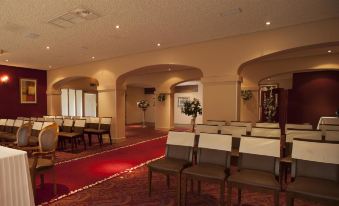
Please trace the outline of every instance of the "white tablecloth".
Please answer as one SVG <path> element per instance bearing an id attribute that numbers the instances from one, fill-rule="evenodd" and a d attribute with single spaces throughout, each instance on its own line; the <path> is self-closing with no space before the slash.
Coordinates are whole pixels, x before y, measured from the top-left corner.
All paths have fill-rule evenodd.
<path id="1" fill-rule="evenodd" d="M 0 146 L 0 206 L 31 206 L 35 205 L 34 200 L 30 175 L 28 161 L 26 152 Z"/>
<path id="2" fill-rule="evenodd" d="M 337 117 L 321 117 L 318 123 L 317 129 L 319 130 L 320 129 L 320 125 L 323 124 L 328 124 L 339 125 L 339 118 Z"/>

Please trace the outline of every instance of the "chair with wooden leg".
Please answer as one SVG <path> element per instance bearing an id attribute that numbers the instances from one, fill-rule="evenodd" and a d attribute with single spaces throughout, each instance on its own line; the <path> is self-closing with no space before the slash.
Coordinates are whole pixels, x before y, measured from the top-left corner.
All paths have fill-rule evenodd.
<path id="1" fill-rule="evenodd" d="M 313 140 L 313 142 L 309 141 L 293 140 L 292 161 L 292 170 L 291 174 L 294 181 L 287 186 L 286 195 L 287 206 L 294 206 L 294 199 L 297 198 L 322 203 L 325 205 L 331 205 L 335 206 L 339 205 L 339 144 L 337 143 L 317 142 Z"/>
<path id="2" fill-rule="evenodd" d="M 238 172 L 231 174 L 227 181 L 228 181 L 228 188 L 227 205 L 231 206 L 232 188 L 235 187 L 238 189 L 238 205 L 242 204 L 241 203 L 241 192 L 243 188 L 247 188 L 255 190 L 264 191 L 268 191 L 273 192 L 274 196 L 274 205 L 279 206 L 279 199 L 280 185 L 277 180 L 279 176 L 279 168 L 280 146 L 280 139 L 275 139 L 252 137 L 246 137 L 241 137 L 239 153 Z"/>
<path id="3" fill-rule="evenodd" d="M 55 151 L 57 147 L 58 137 L 58 126 L 55 122 L 53 124 L 42 129 L 39 135 L 39 152 L 32 152 L 32 158 L 29 158 L 29 163 L 32 181 L 33 190 L 35 194 L 35 180 L 37 175 L 40 175 L 41 181 L 41 187 L 44 183 L 44 173 L 49 170 L 53 170 L 53 191 L 56 196 L 57 191 L 54 166 L 55 162 Z"/>
<path id="4" fill-rule="evenodd" d="M 152 187 L 151 188 L 152 180 L 152 173 L 155 172 L 161 173 L 166 175 L 175 175 L 178 181 L 177 184 L 177 201 L 179 206 L 181 202 L 181 171 L 192 164 L 193 154 L 193 150 L 195 139 L 195 134 L 188 132 L 178 132 L 170 131 L 167 139 L 165 157 L 161 159 L 152 162 L 148 164 L 148 186 L 149 196 L 151 195 Z M 167 185 L 169 185 L 169 179 L 167 176 Z"/>
<path id="5" fill-rule="evenodd" d="M 229 174 L 230 162 L 230 154 L 232 146 L 232 136 L 230 135 L 212 134 L 200 133 L 198 148 L 197 159 L 197 164 L 191 167 L 187 168 L 183 170 L 182 175 L 184 179 L 184 205 L 186 205 L 187 181 L 189 179 L 198 180 L 198 189 L 199 195 L 201 188 L 201 181 L 206 181 L 220 184 L 220 205 L 224 205 L 225 181 Z"/>

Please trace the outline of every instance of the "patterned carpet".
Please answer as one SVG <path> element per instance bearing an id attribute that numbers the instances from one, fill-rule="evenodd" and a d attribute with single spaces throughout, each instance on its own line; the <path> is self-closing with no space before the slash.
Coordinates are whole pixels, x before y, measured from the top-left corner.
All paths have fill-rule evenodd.
<path id="1" fill-rule="evenodd" d="M 65 197 L 50 204 L 54 206 L 111 206 L 115 205 L 128 206 L 134 205 L 153 206 L 172 206 L 177 205 L 176 200 L 176 182 L 175 178 L 171 177 L 171 185 L 169 190 L 166 185 L 165 176 L 160 174 L 154 173 L 153 178 L 153 189 L 152 196 L 148 198 L 147 189 L 147 167 L 143 166 L 134 170 L 103 182 L 90 188 L 78 192 L 72 195 Z M 70 154 L 67 152 L 62 152 L 58 154 L 59 161 L 61 161 L 96 153 L 96 152 L 126 145 L 153 138 L 168 133 L 150 129 L 146 129 L 135 126 L 131 126 L 126 129 L 129 137 L 126 142 L 113 146 L 107 145 L 102 148 L 94 146 L 94 148 L 84 152 Z M 188 193 L 187 205 L 202 206 L 218 205 L 219 197 L 219 186 L 214 184 L 206 183 L 202 183 L 202 191 L 201 195 L 190 191 Z M 242 202 L 241 206 L 268 206 L 273 205 L 273 196 L 267 192 L 267 194 L 250 191 L 243 191 Z M 322 205 L 299 200 L 295 200 L 295 206 L 320 206 Z M 285 193 L 281 191 L 280 198 L 280 206 L 285 206 Z M 233 190 L 232 199 L 233 205 L 236 205 L 236 190 Z M 45 184 L 46 192 L 50 192 L 51 185 Z"/>

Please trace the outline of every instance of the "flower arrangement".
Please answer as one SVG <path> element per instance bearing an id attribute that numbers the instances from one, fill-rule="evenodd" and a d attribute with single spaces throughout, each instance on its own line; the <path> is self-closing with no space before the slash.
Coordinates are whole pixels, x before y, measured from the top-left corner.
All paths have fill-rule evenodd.
<path id="1" fill-rule="evenodd" d="M 166 99 L 166 95 L 164 93 L 160 93 L 157 98 L 159 102 L 164 102 Z"/>
<path id="2" fill-rule="evenodd" d="M 195 121 L 197 116 L 202 114 L 202 109 L 200 101 L 198 99 L 194 98 L 192 101 L 188 100 L 184 101 L 183 105 L 181 109 L 181 112 L 188 116 L 192 116 L 191 124 L 192 126 L 192 132 L 194 132 L 195 128 Z"/>
<path id="3" fill-rule="evenodd" d="M 247 101 L 251 99 L 252 97 L 252 91 L 250 90 L 242 90 L 241 92 L 241 96 L 243 100 Z"/>
<path id="4" fill-rule="evenodd" d="M 272 123 L 276 115 L 277 111 L 277 106 L 275 100 L 275 96 L 273 94 L 273 88 L 268 88 L 268 94 L 266 94 L 263 103 L 264 113 L 267 121 Z"/>
<path id="5" fill-rule="evenodd" d="M 137 102 L 138 109 L 139 108 L 143 109 L 141 110 L 146 110 L 150 105 L 148 101 L 144 100 L 141 100 Z"/>

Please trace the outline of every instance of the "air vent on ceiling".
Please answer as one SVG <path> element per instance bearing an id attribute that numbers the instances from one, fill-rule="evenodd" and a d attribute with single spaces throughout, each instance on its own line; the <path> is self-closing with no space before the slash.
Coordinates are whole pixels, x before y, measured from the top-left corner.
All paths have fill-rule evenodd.
<path id="1" fill-rule="evenodd" d="M 87 20 L 93 20 L 99 18 L 100 16 L 94 12 L 88 9 L 81 8 L 77 8 L 62 15 L 56 18 L 49 20 L 48 23 L 63 28 L 69 28 L 79 23 L 83 22 Z"/>
<path id="2" fill-rule="evenodd" d="M 220 14 L 221 17 L 225 17 L 239 14 L 243 12 L 244 11 L 240 8 L 231 8 L 229 9 L 228 9 L 225 11 L 221 13 Z"/>
<path id="3" fill-rule="evenodd" d="M 39 38 L 41 36 L 39 34 L 33 33 L 27 33 L 29 34 L 25 35 L 26 38 L 35 39 Z"/>

